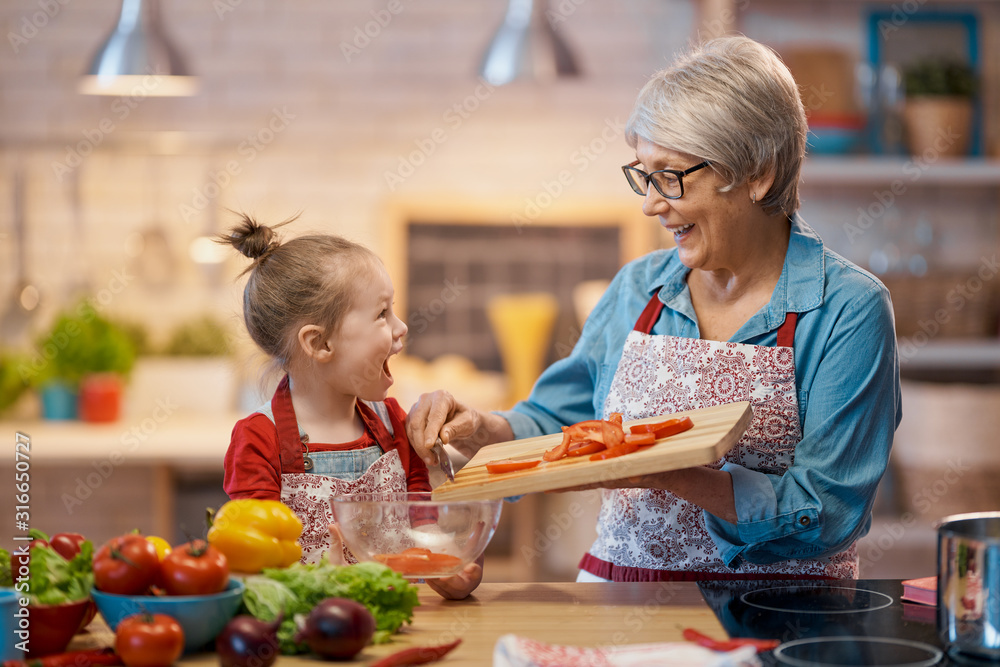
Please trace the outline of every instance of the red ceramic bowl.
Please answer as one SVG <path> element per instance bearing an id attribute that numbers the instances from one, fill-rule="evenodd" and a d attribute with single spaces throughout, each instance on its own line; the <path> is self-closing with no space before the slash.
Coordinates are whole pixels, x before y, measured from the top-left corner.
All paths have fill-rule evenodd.
<path id="1" fill-rule="evenodd" d="M 31 658 L 63 652 L 78 631 L 92 608 L 92 601 L 89 597 L 80 601 L 58 605 L 29 605 L 30 635 L 28 658 Z"/>

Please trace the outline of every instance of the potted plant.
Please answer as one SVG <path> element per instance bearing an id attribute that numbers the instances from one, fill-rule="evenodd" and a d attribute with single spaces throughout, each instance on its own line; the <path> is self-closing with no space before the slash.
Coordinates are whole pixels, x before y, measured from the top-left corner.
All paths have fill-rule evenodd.
<path id="1" fill-rule="evenodd" d="M 43 416 L 48 419 L 72 419 L 78 416 L 87 421 L 115 421 L 119 416 L 123 381 L 128 377 L 135 359 L 135 349 L 127 330 L 99 314 L 88 302 L 81 302 L 78 306 L 57 315 L 50 330 L 37 341 L 35 354 L 25 366 L 27 381 L 41 393 Z"/>
<path id="2" fill-rule="evenodd" d="M 905 100 L 903 115 L 908 147 L 912 154 L 930 160 L 940 156 L 954 157 L 968 154 L 973 133 L 973 101 L 978 85 L 976 73 L 970 64 L 956 60 L 944 58 L 921 59 L 903 69 Z"/>

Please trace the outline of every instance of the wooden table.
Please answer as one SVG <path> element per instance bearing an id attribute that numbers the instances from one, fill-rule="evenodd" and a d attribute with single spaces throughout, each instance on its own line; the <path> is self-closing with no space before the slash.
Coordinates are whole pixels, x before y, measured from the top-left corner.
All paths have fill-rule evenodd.
<path id="1" fill-rule="evenodd" d="M 494 645 L 500 636 L 511 633 L 549 643 L 582 646 L 680 641 L 683 628 L 693 627 L 712 637 L 724 639 L 728 636 L 702 597 L 696 584 L 691 582 L 650 583 L 557 583 L 482 584 L 466 601 L 445 601 L 424 585 L 420 585 L 421 606 L 416 609 L 413 623 L 395 636 L 391 644 L 368 647 L 350 664 L 366 665 L 381 657 L 407 647 L 443 644 L 460 637 L 463 643 L 440 662 L 442 666 L 474 665 L 480 667 L 491 664 Z M 89 635 L 78 636 L 72 648 L 108 645 L 112 642 L 111 632 L 98 621 L 91 626 Z M 179 665 L 219 665 L 216 654 L 204 653 L 185 657 Z M 317 664 L 315 658 L 302 657 L 280 657 L 278 665 Z"/>

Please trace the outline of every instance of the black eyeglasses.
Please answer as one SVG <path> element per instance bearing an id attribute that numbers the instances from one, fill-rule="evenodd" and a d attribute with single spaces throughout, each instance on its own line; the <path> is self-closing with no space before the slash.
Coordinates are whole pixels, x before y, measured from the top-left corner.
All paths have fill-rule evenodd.
<path id="1" fill-rule="evenodd" d="M 648 189 L 648 185 L 651 181 L 658 193 L 668 199 L 677 199 L 683 196 L 683 177 L 709 165 L 710 161 L 704 161 L 684 171 L 665 169 L 648 173 L 635 167 L 641 162 L 637 160 L 622 167 L 624 173 L 633 191 L 642 196 L 646 196 Z"/>

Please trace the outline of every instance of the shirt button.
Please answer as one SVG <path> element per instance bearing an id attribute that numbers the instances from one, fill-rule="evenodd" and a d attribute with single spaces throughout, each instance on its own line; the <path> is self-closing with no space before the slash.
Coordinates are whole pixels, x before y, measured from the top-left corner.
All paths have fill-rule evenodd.
<path id="1" fill-rule="evenodd" d="M 811 522 L 808 516 L 802 516 L 799 520 L 799 524 L 804 527 L 805 527 L 809 526 Z"/>

